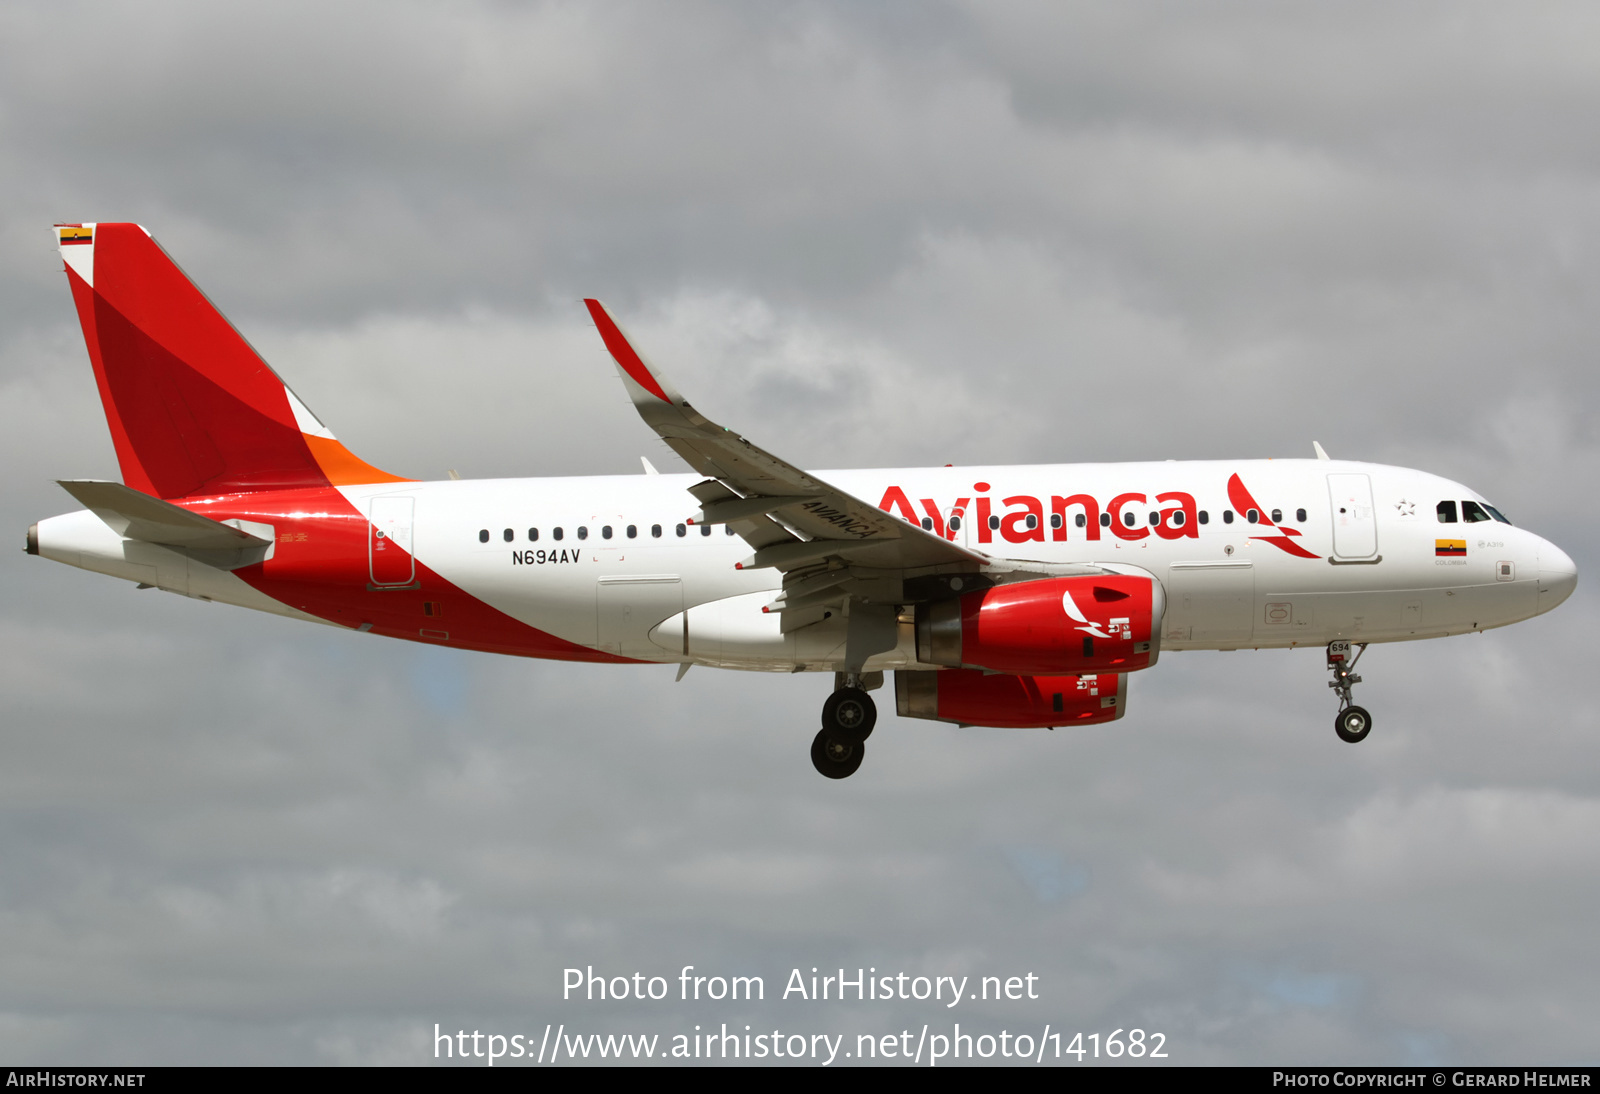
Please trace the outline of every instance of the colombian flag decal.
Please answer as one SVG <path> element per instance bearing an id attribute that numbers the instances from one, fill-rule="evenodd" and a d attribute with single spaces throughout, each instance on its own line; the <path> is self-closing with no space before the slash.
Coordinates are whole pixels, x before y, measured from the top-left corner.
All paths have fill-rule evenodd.
<path id="1" fill-rule="evenodd" d="M 1436 543 L 1436 557 L 1465 557 L 1467 553 L 1466 541 L 1459 540 L 1438 539 Z"/>
<path id="2" fill-rule="evenodd" d="M 59 227 L 61 245 L 80 244 L 92 244 L 92 228 L 78 226 Z"/>

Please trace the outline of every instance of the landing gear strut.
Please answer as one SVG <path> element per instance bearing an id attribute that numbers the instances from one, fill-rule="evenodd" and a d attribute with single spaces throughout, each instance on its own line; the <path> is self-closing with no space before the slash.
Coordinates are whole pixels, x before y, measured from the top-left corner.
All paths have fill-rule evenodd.
<path id="1" fill-rule="evenodd" d="M 811 756 L 814 767 L 824 776 L 837 779 L 848 777 L 858 769 L 864 756 L 864 742 L 872 733 L 876 719 L 876 707 L 868 692 L 862 686 L 862 673 L 838 673 L 839 686 L 825 702 L 822 712 L 822 727 L 812 743 Z M 881 681 L 881 674 L 873 674 Z"/>
<path id="2" fill-rule="evenodd" d="M 1366 643 L 1358 644 L 1354 657 L 1351 656 L 1351 643 L 1347 641 L 1334 641 L 1327 646 L 1327 666 L 1335 678 L 1327 685 L 1337 691 L 1340 701 L 1340 709 L 1335 721 L 1335 730 L 1340 739 L 1349 743 L 1358 743 L 1366 738 L 1372 726 L 1372 719 L 1367 709 L 1353 704 L 1352 687 L 1363 679 L 1352 671 L 1366 648 Z"/>

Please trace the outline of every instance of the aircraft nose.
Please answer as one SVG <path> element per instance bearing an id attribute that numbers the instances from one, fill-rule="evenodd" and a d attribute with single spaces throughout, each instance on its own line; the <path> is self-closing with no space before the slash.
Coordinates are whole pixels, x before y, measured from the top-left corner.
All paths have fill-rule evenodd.
<path id="1" fill-rule="evenodd" d="M 1566 600 L 1576 588 L 1577 572 L 1575 564 L 1565 552 L 1547 541 L 1541 541 L 1538 551 L 1539 572 L 1537 602 L 1537 612 L 1541 614 L 1554 608 Z"/>

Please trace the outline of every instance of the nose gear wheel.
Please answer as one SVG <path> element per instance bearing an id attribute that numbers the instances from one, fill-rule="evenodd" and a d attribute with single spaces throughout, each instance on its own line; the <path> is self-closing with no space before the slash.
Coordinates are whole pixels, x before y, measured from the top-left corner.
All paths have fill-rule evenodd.
<path id="1" fill-rule="evenodd" d="M 1371 728 L 1371 719 L 1369 714 L 1363 707 L 1352 705 L 1339 712 L 1335 720 L 1335 730 L 1340 739 L 1349 743 L 1359 743 L 1367 736 Z"/>

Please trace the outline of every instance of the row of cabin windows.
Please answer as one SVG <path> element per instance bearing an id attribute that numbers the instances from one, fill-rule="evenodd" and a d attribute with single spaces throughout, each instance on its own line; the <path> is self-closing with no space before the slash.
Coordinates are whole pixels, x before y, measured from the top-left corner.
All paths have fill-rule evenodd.
<path id="1" fill-rule="evenodd" d="M 600 538 L 607 540 L 614 538 L 614 528 L 608 524 L 600 528 Z M 556 541 L 564 540 L 565 532 L 564 527 L 556 526 L 550 530 L 551 538 Z M 536 527 L 529 527 L 526 532 L 528 542 L 537 542 L 540 538 L 540 530 Z M 637 538 L 639 533 L 638 526 L 630 524 L 623 529 L 627 539 Z M 517 537 L 515 530 L 506 527 L 502 533 L 503 540 L 508 543 L 515 542 Z M 688 535 L 688 526 L 682 522 L 675 526 L 675 535 L 681 538 Z M 649 527 L 651 537 L 660 539 L 663 535 L 662 525 L 655 524 Z M 576 539 L 585 540 L 589 538 L 588 526 L 577 526 Z M 478 537 L 480 543 L 488 543 L 492 537 L 489 529 L 480 529 Z M 703 524 L 699 526 L 701 536 L 709 537 L 714 533 L 710 524 Z M 731 536 L 735 534 L 731 526 L 724 526 L 725 534 Z"/>
<path id="2" fill-rule="evenodd" d="M 1126 527 L 1136 527 L 1139 519 L 1132 511 L 1124 511 L 1122 515 Z M 1184 512 L 1180 510 L 1172 513 L 1172 527 L 1182 527 L 1186 519 Z M 1050 527 L 1057 530 L 1063 527 L 1063 514 L 1056 513 L 1050 516 Z M 1260 513 L 1253 508 L 1244 513 L 1246 521 L 1253 524 L 1260 521 Z M 1038 516 L 1029 513 L 1025 519 L 1025 528 L 1032 530 L 1038 526 Z M 1088 525 L 1085 513 L 1080 512 L 1074 515 L 1075 526 L 1082 529 Z M 1270 513 L 1270 519 L 1275 524 L 1280 524 L 1283 519 L 1282 509 L 1273 509 Z M 992 515 L 988 519 L 989 529 L 996 530 L 1000 529 L 1001 517 Z M 1225 524 L 1232 524 L 1236 514 L 1231 510 L 1222 510 L 1222 519 Z M 1160 525 L 1160 512 L 1148 512 L 1148 523 L 1152 526 Z M 1198 524 L 1207 525 L 1210 519 L 1208 511 L 1202 510 L 1197 513 Z M 1109 527 L 1112 522 L 1110 513 L 1100 513 L 1099 522 L 1102 527 Z M 1295 511 L 1296 522 L 1303 523 L 1307 520 L 1307 512 L 1303 507 Z M 952 516 L 949 520 L 951 530 L 960 530 L 962 517 Z M 921 522 L 923 529 L 931 531 L 933 527 L 933 519 L 925 517 Z"/>
<path id="3" fill-rule="evenodd" d="M 1460 522 L 1468 523 L 1497 521 L 1508 524 L 1512 523 L 1494 507 L 1469 500 L 1460 501 Z M 1457 504 L 1454 500 L 1446 500 L 1438 503 L 1436 508 L 1437 518 L 1440 523 L 1458 523 Z"/>
<path id="4" fill-rule="evenodd" d="M 1464 499 L 1460 504 L 1460 522 L 1469 523 L 1495 521 L 1508 524 L 1512 523 L 1492 506 Z M 1457 501 L 1447 500 L 1438 503 L 1436 510 L 1439 523 L 1458 523 Z M 1183 527 L 1186 515 L 1180 510 L 1172 513 L 1172 527 Z M 1059 530 L 1063 525 L 1063 514 L 1055 513 L 1050 516 L 1050 528 Z M 1260 523 L 1260 513 L 1251 508 L 1244 513 L 1247 523 Z M 1138 519 L 1134 513 L 1125 511 L 1122 515 L 1126 527 L 1135 527 Z M 1025 519 L 1025 527 L 1031 531 L 1039 525 L 1037 516 L 1029 513 Z M 1083 528 L 1087 525 L 1086 514 L 1079 512 L 1073 516 L 1076 527 Z M 1272 509 L 1269 515 L 1273 524 L 1282 524 L 1282 509 Z M 1232 524 L 1235 518 L 1234 510 L 1226 509 L 1221 514 L 1223 523 Z M 1307 519 L 1307 510 L 1298 507 L 1295 511 L 1295 521 L 1304 524 Z M 1150 511 L 1147 522 L 1152 526 L 1160 525 L 1160 512 Z M 551 530 L 551 537 L 558 542 L 564 538 L 564 528 L 557 526 Z M 991 530 L 999 530 L 1001 518 L 992 514 L 987 521 Z M 1198 524 L 1209 525 L 1209 512 L 1201 509 L 1197 515 Z M 638 527 L 630 524 L 624 529 L 627 539 L 637 538 Z M 539 541 L 539 528 L 527 528 L 528 542 Z M 1099 522 L 1102 527 L 1109 527 L 1112 519 L 1110 513 L 1100 513 Z M 601 526 L 601 538 L 613 539 L 613 526 Z M 505 528 L 502 535 L 505 542 L 515 542 L 514 529 Z M 662 525 L 654 524 L 649 531 L 653 538 L 663 537 Z M 681 538 L 688 534 L 687 525 L 680 523 L 675 526 L 675 534 Z M 952 516 L 949 520 L 950 530 L 961 528 L 961 516 Z M 486 544 L 490 539 L 490 530 L 481 528 L 478 541 Z M 587 525 L 576 528 L 577 539 L 588 539 Z M 933 519 L 924 517 L 920 523 L 925 530 L 933 530 Z M 701 536 L 713 535 L 712 525 L 701 524 Z M 725 535 L 735 535 L 731 526 L 724 525 Z"/>

